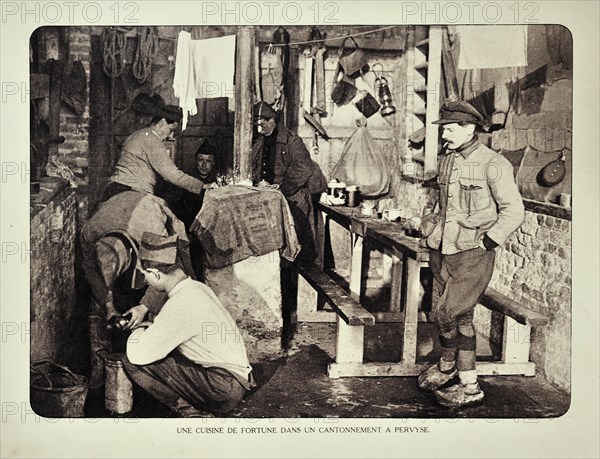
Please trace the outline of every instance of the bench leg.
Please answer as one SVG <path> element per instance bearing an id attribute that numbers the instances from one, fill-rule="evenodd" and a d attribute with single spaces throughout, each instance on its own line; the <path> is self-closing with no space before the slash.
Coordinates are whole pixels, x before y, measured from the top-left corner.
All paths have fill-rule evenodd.
<path id="1" fill-rule="evenodd" d="M 417 331 L 418 318 L 419 296 L 420 274 L 420 263 L 413 259 L 407 258 L 407 290 L 403 329 L 403 343 L 401 359 L 403 363 L 412 364 L 416 363 Z"/>
<path id="2" fill-rule="evenodd" d="M 505 316 L 504 320 L 503 347 L 502 351 L 503 361 L 508 364 L 511 363 L 522 363 L 529 362 L 530 340 L 531 327 L 528 325 L 522 325 L 509 316 Z"/>
<path id="3" fill-rule="evenodd" d="M 512 375 L 535 376 L 535 363 L 529 361 L 531 327 L 527 325 L 522 325 L 509 316 L 504 316 L 504 323 L 502 353 L 502 358 L 500 362 L 477 362 L 477 373 L 480 375 Z"/>
<path id="4" fill-rule="evenodd" d="M 352 297 L 358 300 L 360 299 L 361 291 L 363 265 L 362 267 L 363 251 L 363 245 L 364 237 L 352 233 L 351 236 L 352 245 L 351 252 L 351 257 L 350 280 L 349 286 Z"/>
<path id="5" fill-rule="evenodd" d="M 364 326 L 360 325 L 355 325 L 351 326 L 338 316 L 337 317 L 336 355 L 335 359 L 337 363 L 363 363 L 364 339 Z"/>
<path id="6" fill-rule="evenodd" d="M 392 253 L 391 258 L 391 289 L 390 308 L 390 312 L 400 312 L 401 308 L 402 282 L 402 261 L 396 253 Z"/>

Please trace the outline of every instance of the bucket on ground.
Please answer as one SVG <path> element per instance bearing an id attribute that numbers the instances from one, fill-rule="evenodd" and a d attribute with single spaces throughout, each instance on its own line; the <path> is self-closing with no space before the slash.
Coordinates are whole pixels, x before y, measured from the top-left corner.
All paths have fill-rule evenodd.
<path id="1" fill-rule="evenodd" d="M 66 367 L 49 360 L 39 360 L 31 363 L 30 400 L 32 408 L 38 415 L 49 418 L 84 417 L 84 406 L 88 390 L 86 377 L 74 373 Z"/>

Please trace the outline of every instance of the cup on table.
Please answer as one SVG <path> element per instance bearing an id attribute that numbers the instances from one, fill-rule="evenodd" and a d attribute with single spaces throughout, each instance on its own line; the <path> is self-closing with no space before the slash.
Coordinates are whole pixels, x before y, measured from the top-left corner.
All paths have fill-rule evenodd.
<path id="1" fill-rule="evenodd" d="M 403 217 L 403 213 L 401 209 L 385 209 L 382 214 L 382 217 L 387 220 L 391 222 L 395 222 L 399 221 Z"/>
<path id="2" fill-rule="evenodd" d="M 375 205 L 376 205 L 375 201 L 363 201 L 361 204 L 361 214 L 365 216 L 372 216 L 376 215 Z"/>

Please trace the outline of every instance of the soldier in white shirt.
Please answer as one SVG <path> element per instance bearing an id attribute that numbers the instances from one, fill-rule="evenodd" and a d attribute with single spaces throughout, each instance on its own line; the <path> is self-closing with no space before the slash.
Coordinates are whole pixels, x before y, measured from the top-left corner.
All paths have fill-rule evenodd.
<path id="1" fill-rule="evenodd" d="M 126 355 L 123 362 L 128 373 L 132 379 L 150 394 L 181 416 L 197 416 L 227 413 L 237 406 L 253 385 L 251 370 L 242 336 L 234 320 L 209 287 L 188 277 L 177 263 L 177 236 L 165 237 L 149 233 L 143 233 L 140 251 L 141 271 L 149 285 L 168 294 L 168 299 L 152 323 L 145 321 L 134 328 L 128 340 Z"/>

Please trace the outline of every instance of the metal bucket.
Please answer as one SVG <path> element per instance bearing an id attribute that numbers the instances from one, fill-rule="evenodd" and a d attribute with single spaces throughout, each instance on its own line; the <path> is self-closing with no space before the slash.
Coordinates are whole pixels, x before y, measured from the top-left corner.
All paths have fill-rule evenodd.
<path id="1" fill-rule="evenodd" d="M 40 360 L 31 363 L 30 400 L 32 408 L 38 415 L 49 418 L 78 417 L 84 417 L 84 406 L 87 393 L 87 378 L 73 373 L 66 367 L 57 364 L 49 360 Z"/>
<path id="2" fill-rule="evenodd" d="M 130 412 L 133 407 L 133 388 L 132 383 L 125 371 L 122 361 L 123 353 L 109 353 L 104 350 L 100 350 L 97 354 L 104 359 L 105 365 L 105 409 L 115 414 L 122 414 Z"/>

